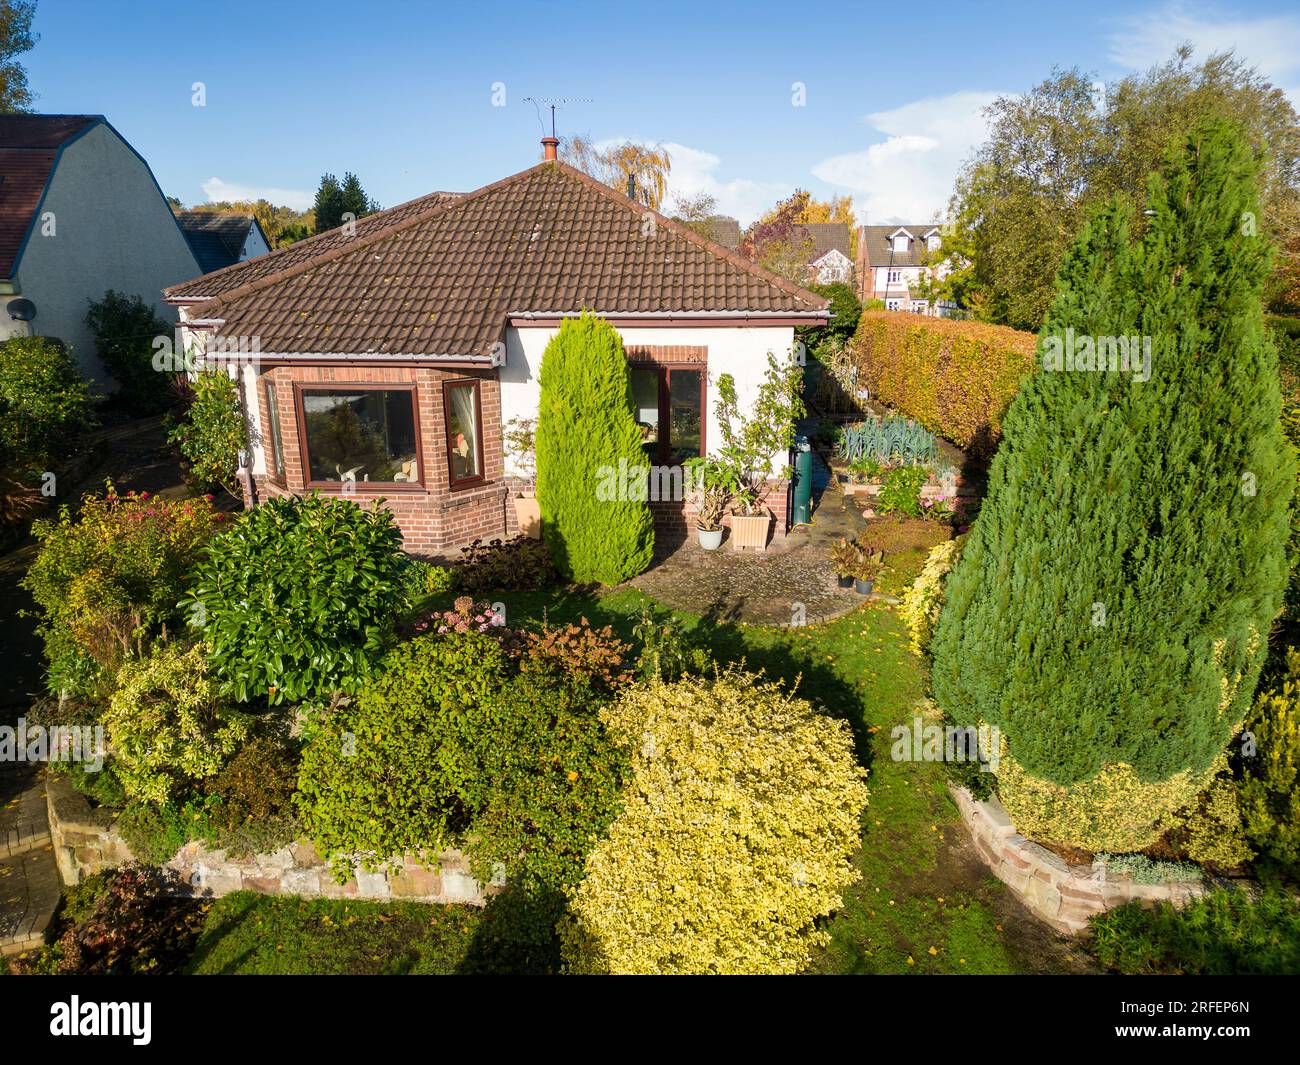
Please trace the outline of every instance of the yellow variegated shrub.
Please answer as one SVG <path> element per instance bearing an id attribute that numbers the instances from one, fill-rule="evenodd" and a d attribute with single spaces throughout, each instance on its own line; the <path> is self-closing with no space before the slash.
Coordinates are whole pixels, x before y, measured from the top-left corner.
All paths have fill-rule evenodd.
<path id="1" fill-rule="evenodd" d="M 843 890 L 860 876 L 849 861 L 860 842 L 860 818 L 868 797 L 864 771 L 856 762 L 849 726 L 818 713 L 808 702 L 755 675 L 731 670 L 716 677 L 637 685 L 600 713 L 609 730 L 632 754 L 632 780 L 625 790 L 623 810 L 586 860 L 586 877 L 571 894 L 570 914 L 560 928 L 568 969 L 581 973 L 795 973 L 806 965 L 813 947 L 826 940 L 814 922 L 841 906 Z"/>
<path id="2" fill-rule="evenodd" d="M 919 575 L 904 593 L 899 613 L 908 628 L 913 652 L 923 656 L 927 650 L 944 602 L 943 585 L 949 573 L 957 563 L 966 539 L 965 535 L 940 543 L 931 550 Z"/>

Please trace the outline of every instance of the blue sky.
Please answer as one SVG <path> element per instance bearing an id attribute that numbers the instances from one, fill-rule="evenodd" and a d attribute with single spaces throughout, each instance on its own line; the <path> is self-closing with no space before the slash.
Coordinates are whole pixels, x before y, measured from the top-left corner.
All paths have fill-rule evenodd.
<path id="1" fill-rule="evenodd" d="M 385 207 L 436 189 L 469 190 L 524 168 L 537 160 L 542 126 L 528 96 L 590 98 L 558 113 L 559 131 L 662 142 L 673 155 L 670 194 L 707 191 L 744 223 L 796 187 L 853 195 L 860 222 L 926 221 L 945 206 L 953 175 L 985 129 L 979 111 L 995 94 L 1022 92 L 1058 66 L 1079 66 L 1109 81 L 1167 58 L 1179 41 L 1192 41 L 1199 55 L 1233 46 L 1300 102 L 1300 13 L 1294 3 L 1253 2 L 1247 5 L 1124 2 L 850 3 L 552 3 L 242 2 L 39 0 L 35 28 L 42 38 L 25 60 L 40 111 L 103 113 L 150 163 L 164 190 L 188 203 L 250 195 L 305 206 L 322 172 L 353 170 Z M 193 83 L 205 85 L 206 105 L 191 104 Z M 506 106 L 492 106 L 495 83 L 504 85 Z M 805 86 L 805 105 L 794 106 L 795 82 Z"/>

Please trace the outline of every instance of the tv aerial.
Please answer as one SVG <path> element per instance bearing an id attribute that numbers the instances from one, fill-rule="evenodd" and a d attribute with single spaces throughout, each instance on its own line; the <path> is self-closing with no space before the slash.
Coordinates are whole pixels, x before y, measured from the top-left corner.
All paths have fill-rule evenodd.
<path id="1" fill-rule="evenodd" d="M 550 111 L 551 127 L 550 137 L 556 137 L 556 128 L 555 113 L 557 109 L 565 109 L 568 105 L 580 103 L 594 103 L 594 98 L 584 98 L 562 97 L 555 98 L 547 97 L 530 97 L 522 98 L 534 104 L 539 122 L 545 133 L 545 124 L 542 112 L 543 107 L 548 107 Z"/>

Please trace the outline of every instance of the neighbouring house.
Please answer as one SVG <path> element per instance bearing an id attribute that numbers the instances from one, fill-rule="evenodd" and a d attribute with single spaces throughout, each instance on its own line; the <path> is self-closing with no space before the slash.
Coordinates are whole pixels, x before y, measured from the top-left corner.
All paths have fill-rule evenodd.
<path id="1" fill-rule="evenodd" d="M 167 289 L 167 298 L 180 308 L 186 337 L 238 376 L 253 443 L 244 479 L 247 505 L 272 496 L 317 490 L 361 500 L 384 499 L 402 529 L 408 552 L 447 554 L 473 538 L 511 535 L 518 527 L 511 495 L 528 489 L 528 463 L 504 450 L 503 428 L 516 419 L 536 419 L 539 402 L 538 374 L 543 351 L 563 320 L 590 310 L 617 327 L 626 348 L 631 392 L 651 461 L 667 469 L 719 445 L 710 427 L 719 374 L 732 374 L 743 406 L 754 397 L 772 355 L 791 352 L 795 327 L 828 322 L 827 302 L 657 214 L 648 226 L 646 208 L 555 159 L 551 141 L 546 161 L 462 197 L 438 193 L 357 221 L 352 236 L 340 229 Z M 659 527 L 685 530 L 690 505 L 669 498 L 652 504 Z M 769 495 L 779 536 L 786 518 L 784 485 L 773 481 Z"/>
<path id="2" fill-rule="evenodd" d="M 930 223 L 922 225 L 867 225 L 859 227 L 857 254 L 858 294 L 863 301 L 874 299 L 883 300 L 887 309 L 939 317 L 954 307 L 951 303 L 934 301 L 923 284 L 928 280 L 939 280 L 947 273 L 946 265 L 936 259 L 941 243 L 941 231 L 937 225 Z"/>
<path id="3" fill-rule="evenodd" d="M 201 269 L 147 163 L 103 116 L 0 114 L 0 297 L 7 313 L 0 314 L 0 340 L 17 335 L 56 336 L 70 347 L 83 373 L 105 386 L 112 384 L 99 360 L 94 338 L 85 321 L 89 300 L 102 298 L 108 289 L 141 298 L 167 320 L 175 321 L 177 312 L 160 297 L 161 290 Z"/>
<path id="4" fill-rule="evenodd" d="M 199 210 L 184 211 L 177 214 L 177 221 L 197 261 L 200 272 L 209 273 L 269 253 L 272 245 L 254 215 L 243 213 Z"/>
<path id="5" fill-rule="evenodd" d="M 845 223 L 807 223 L 798 227 L 795 238 L 809 244 L 809 283 L 825 284 L 836 282 L 851 283 L 854 270 L 854 262 L 852 256 L 850 227 Z"/>

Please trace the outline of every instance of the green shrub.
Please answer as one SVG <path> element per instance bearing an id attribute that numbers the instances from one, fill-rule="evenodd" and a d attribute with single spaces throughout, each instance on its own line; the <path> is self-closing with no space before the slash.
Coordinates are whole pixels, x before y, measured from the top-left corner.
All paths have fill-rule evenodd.
<path id="1" fill-rule="evenodd" d="M 455 843 L 467 851 L 477 875 L 486 881 L 502 870 L 518 890 L 532 892 L 573 882 L 580 875 L 584 854 L 613 817 L 626 758 L 610 744 L 594 709 L 603 700 L 576 671 L 564 676 L 545 668 L 511 676 L 501 644 L 491 636 L 471 631 L 418 638 L 390 653 L 379 673 L 351 703 L 312 725 L 299 776 L 299 805 L 306 831 L 341 877 L 350 873 L 354 857 L 372 868 L 399 854 L 427 856 Z"/>
<path id="2" fill-rule="evenodd" d="M 203 781 L 202 792 L 216 801 L 210 807 L 204 837 L 213 847 L 226 850 L 234 858 L 272 851 L 293 841 L 300 827 L 295 806 L 299 760 L 297 752 L 279 737 L 259 735 L 249 739 L 216 774 Z"/>
<path id="3" fill-rule="evenodd" d="M 1136 901 L 1094 917 L 1091 922 L 1091 949 L 1102 964 L 1123 974 L 1253 975 L 1294 974 L 1300 970 L 1300 905 L 1288 892 L 1269 890 L 1253 900 L 1245 891 L 1221 890 L 1190 900 L 1180 910 L 1164 901 L 1149 909 Z"/>
<path id="4" fill-rule="evenodd" d="M 1117 204 L 1093 215 L 1061 265 L 1057 301 L 1042 330 L 1045 357 L 1082 338 L 1146 337 L 1152 354 L 1148 376 L 1120 369 L 1055 368 L 1031 376 L 1008 412 L 982 509 L 945 591 L 946 601 L 932 642 L 934 697 L 956 723 L 997 725 L 1010 747 L 997 773 L 999 792 L 1019 831 L 1040 838 L 1092 850 L 1142 851 L 1174 812 L 1187 807 L 1213 782 L 1215 764 L 1248 710 L 1284 586 L 1288 509 L 1297 471 L 1278 425 L 1280 402 L 1273 351 L 1264 334 L 1260 297 L 1270 251 L 1264 241 L 1240 238 L 1240 217 L 1257 209 L 1255 159 L 1236 133 L 1222 124 L 1208 124 L 1172 153 L 1166 175 L 1152 184 L 1149 222 L 1140 249 L 1130 241 L 1127 209 Z"/>
<path id="5" fill-rule="evenodd" d="M 486 880 L 499 868 L 516 889 L 533 892 L 575 884 L 582 876 L 584 858 L 616 815 L 629 764 L 626 753 L 613 745 L 596 713 L 601 701 L 578 675 L 568 678 L 550 673 L 526 673 L 513 678 L 490 697 L 483 720 L 461 730 L 460 744 L 476 752 L 487 787 L 471 820 L 469 854 L 478 877 Z"/>
<path id="6" fill-rule="evenodd" d="M 675 613 L 645 605 L 637 617 L 631 634 L 640 644 L 637 660 L 637 674 L 641 679 L 670 683 L 687 674 L 703 675 L 712 669 L 713 659 L 706 648 L 693 644 L 680 617 Z"/>
<path id="7" fill-rule="evenodd" d="M 74 362 L 64 345 L 48 337 L 13 337 L 0 344 L 0 467 L 13 467 L 26 474 L 47 470 L 52 462 L 66 455 L 92 424 L 91 399 L 86 382 L 80 377 Z"/>
<path id="8" fill-rule="evenodd" d="M 109 289 L 99 301 L 90 300 L 85 320 L 95 338 L 96 346 L 105 368 L 121 387 L 120 400 L 129 412 L 139 415 L 153 414 L 169 408 L 174 399 L 167 373 L 156 369 L 154 339 L 161 336 L 171 342 L 175 327 L 161 318 L 137 296 L 129 296 Z"/>
<path id="9" fill-rule="evenodd" d="M 457 577 L 454 570 L 417 559 L 406 559 L 401 570 L 402 598 L 408 606 L 413 606 L 426 599 L 452 590 L 457 585 Z"/>
<path id="10" fill-rule="evenodd" d="M 177 446 L 187 465 L 189 480 L 203 491 L 223 489 L 238 497 L 242 495 L 237 473 L 239 452 L 248 446 L 247 426 L 240 405 L 238 388 L 234 380 L 222 370 L 199 372 L 190 384 L 192 397 L 188 408 L 169 434 L 168 441 Z"/>
<path id="11" fill-rule="evenodd" d="M 1239 795 L 1246 835 L 1263 854 L 1286 866 L 1300 866 L 1300 653 L 1293 649 L 1287 653 L 1287 673 L 1275 688 L 1259 694 L 1246 725 L 1246 733 L 1251 737 L 1252 749 L 1249 757 L 1243 756 Z"/>
<path id="12" fill-rule="evenodd" d="M 299 811 L 306 833 L 341 876 L 350 873 L 352 855 L 373 868 L 395 855 L 436 853 L 468 826 L 492 782 L 483 777 L 476 754 L 461 742 L 462 730 L 481 724 L 491 698 L 503 683 L 507 663 L 499 642 L 489 635 L 469 632 L 450 636 L 426 635 L 394 649 L 352 702 L 335 710 L 310 728 L 299 774 Z"/>
<path id="13" fill-rule="evenodd" d="M 145 659 L 123 665 L 118 685 L 103 716 L 116 771 L 129 797 L 156 803 L 167 801 L 191 783 L 216 773 L 249 735 L 250 718 L 223 705 L 210 673 L 203 645 L 186 648 L 178 643 L 161 644 Z"/>
<path id="14" fill-rule="evenodd" d="M 556 566 L 546 542 L 521 535 L 508 540 L 494 539 L 486 543 L 476 540 L 461 550 L 461 561 L 457 577 L 459 585 L 469 592 L 542 590 L 553 586 L 557 580 Z"/>
<path id="15" fill-rule="evenodd" d="M 350 500 L 327 500 L 315 494 L 308 497 L 275 497 L 242 515 L 231 530 L 213 542 L 197 570 L 182 606 L 211 647 L 212 661 L 223 692 L 243 703 L 263 696 L 272 704 L 324 696 L 335 690 L 352 691 L 365 679 L 384 650 L 402 601 L 400 534 L 388 509 L 377 505 L 367 511 Z"/>
<path id="16" fill-rule="evenodd" d="M 889 470 L 884 477 L 882 487 L 877 497 L 877 508 L 882 515 L 896 513 L 911 517 L 919 517 L 922 513 L 920 493 L 928 478 L 927 470 L 920 466 L 903 466 Z"/>
<path id="17" fill-rule="evenodd" d="M 601 711 L 601 718 L 631 756 L 631 778 L 624 792 L 623 809 L 586 859 L 586 877 L 571 893 L 570 916 L 560 925 L 565 959 L 571 971 L 582 973 L 796 973 L 807 964 L 812 947 L 829 939 L 819 922 L 841 905 L 841 892 L 859 877 L 849 859 L 860 844 L 860 819 L 868 796 L 848 725 L 817 713 L 810 704 L 753 674 L 726 671 L 711 679 L 685 678 L 674 683 L 637 685 Z"/>
<path id="18" fill-rule="evenodd" d="M 162 865 L 173 858 L 181 848 L 199 836 L 204 818 L 204 808 L 191 803 L 181 804 L 166 802 L 159 804 L 141 800 L 133 800 L 128 802 L 115 823 L 115 827 L 137 861 L 154 866 Z"/>
<path id="19" fill-rule="evenodd" d="M 996 447 L 1006 409 L 1018 393 L 1022 380 L 1034 371 L 1034 335 L 990 324 L 868 310 L 862 314 L 855 337 L 860 378 L 875 399 L 919 421 L 923 426 L 963 448 L 988 455 Z"/>
<path id="20" fill-rule="evenodd" d="M 209 499 L 168 500 L 145 493 L 119 496 L 109 481 L 106 496 L 86 495 L 78 515 L 65 505 L 56 519 L 34 522 L 32 533 L 42 544 L 23 582 L 42 612 L 39 626 L 49 667 L 47 682 L 52 691 L 71 695 L 108 694 L 122 661 L 143 655 L 158 634 L 181 627 L 182 619 L 177 604 L 206 544 L 229 518 L 214 510 Z"/>
<path id="21" fill-rule="evenodd" d="M 627 484 L 644 472 L 648 488 L 649 466 L 633 411 L 626 357 L 618 333 L 605 321 L 585 313 L 580 319 L 566 319 L 546 347 L 539 372 L 540 402 L 536 433 L 537 493 L 545 538 L 560 573 L 569 580 L 615 585 L 645 570 L 652 558 L 654 538 L 652 521 L 646 498 L 628 498 Z M 627 476 L 624 484 L 610 484 Z"/>

